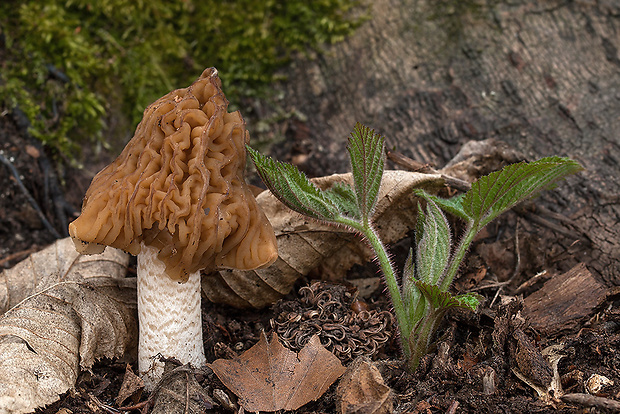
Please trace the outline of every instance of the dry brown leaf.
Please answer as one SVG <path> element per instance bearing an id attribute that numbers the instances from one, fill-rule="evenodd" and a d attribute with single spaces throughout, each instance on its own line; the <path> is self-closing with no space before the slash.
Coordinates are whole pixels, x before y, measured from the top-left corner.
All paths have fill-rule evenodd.
<path id="1" fill-rule="evenodd" d="M 56 283 L 64 281 L 81 281 L 87 278 L 98 277 L 125 277 L 129 256 L 118 249 L 108 248 L 101 254 L 88 256 L 79 254 L 70 238 L 59 239 L 59 240 L 42 250 L 31 255 L 10 269 L 4 270 L 0 273 L 0 314 L 4 313 L 27 297 L 40 291 Z"/>
<path id="2" fill-rule="evenodd" d="M 143 380 L 133 372 L 131 366 L 127 363 L 125 373 L 121 387 L 115 400 L 116 404 L 120 406 L 122 404 L 129 398 L 132 397 L 135 403 L 140 396 L 145 386 Z"/>
<path id="3" fill-rule="evenodd" d="M 211 409 L 215 404 L 211 399 L 205 389 L 202 388 L 195 378 L 193 369 L 188 365 L 179 366 L 173 369 L 168 365 L 164 374 L 161 380 L 153 391 L 151 398 L 153 402 L 153 407 L 150 414 L 159 414 L 178 413 L 197 414 L 206 412 L 207 409 Z"/>
<path id="4" fill-rule="evenodd" d="M 279 202 L 270 192 L 266 191 L 257 196 L 258 203 L 271 222 L 277 237 L 279 257 L 277 261 L 268 268 L 251 271 L 222 271 L 203 276 L 202 281 L 203 292 L 211 302 L 224 303 L 241 308 L 254 307 L 259 308 L 270 305 L 289 292 L 297 279 L 307 274 L 320 265 L 332 272 L 332 279 L 342 278 L 353 265 L 367 262 L 372 256 L 371 251 L 350 232 L 342 228 L 317 222 L 292 211 Z M 412 193 L 413 188 L 435 188 L 443 185 L 443 178 L 437 174 L 425 174 L 403 171 L 385 171 L 375 212 L 374 220 L 379 233 L 385 243 L 392 243 L 401 239 L 415 226 L 417 199 Z M 324 190 L 339 182 L 352 183 L 352 175 L 348 173 L 318 178 L 311 181 Z"/>
<path id="5" fill-rule="evenodd" d="M 269 343 L 264 333 L 258 343 L 234 360 L 218 359 L 210 365 L 222 383 L 238 396 L 241 404 L 246 411 L 261 411 L 294 410 L 320 397 L 338 377 L 344 373 L 345 369 L 337 358 L 322 346 L 317 335 L 313 336 L 305 347 L 297 354 L 285 348 L 274 333 Z"/>
<path id="6" fill-rule="evenodd" d="M 127 267 L 125 260 L 113 252 L 95 256 L 83 261 L 63 247 L 63 240 L 22 262 L 13 269 L 3 272 L 6 283 L 18 280 L 20 275 L 28 279 L 24 289 L 13 290 L 10 284 L 8 291 L 19 295 L 28 290 L 41 287 L 41 291 L 28 297 L 6 312 L 0 319 L 0 413 L 26 413 L 57 400 L 59 395 L 73 387 L 81 369 L 89 369 L 97 359 L 119 357 L 135 347 L 137 334 L 136 300 L 135 279 L 113 278 L 108 276 L 107 265 L 114 269 Z M 7 295 L 6 303 L 12 303 L 11 295 Z M 59 283 L 52 283 L 58 280 L 66 280 Z"/>
<path id="7" fill-rule="evenodd" d="M 387 414 L 392 412 L 392 400 L 391 389 L 385 385 L 383 378 L 379 371 L 369 358 L 365 357 L 359 357 L 349 366 L 339 385 L 337 391 L 340 414 Z"/>
<path id="8" fill-rule="evenodd" d="M 125 286 L 129 279 L 94 279 L 87 282 L 60 282 L 28 298 L 7 312 L 0 319 L 0 412 L 25 413 L 57 400 L 59 395 L 73 387 L 81 368 L 86 369 L 91 367 L 95 360 L 105 357 L 120 357 L 136 345 L 137 319 L 135 313 L 135 282 Z"/>

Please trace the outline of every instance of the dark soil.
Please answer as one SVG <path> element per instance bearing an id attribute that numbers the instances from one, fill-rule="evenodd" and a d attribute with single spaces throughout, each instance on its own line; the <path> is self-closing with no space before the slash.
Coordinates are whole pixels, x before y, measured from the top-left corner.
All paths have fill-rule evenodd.
<path id="1" fill-rule="evenodd" d="M 476 316 L 462 311 L 450 314 L 441 330 L 437 347 L 412 374 L 402 364 L 393 326 L 388 323 L 384 329 L 389 340 L 378 340 L 372 355 L 387 385 L 393 389 L 394 411 L 400 413 L 560 413 L 605 412 L 603 408 L 588 408 L 582 403 L 568 403 L 552 395 L 547 401 L 539 398 L 535 390 L 515 375 L 516 370 L 538 385 L 550 381 L 553 371 L 541 352 L 550 345 L 561 345 L 559 352 L 562 356 L 557 367 L 565 393 L 585 393 L 584 383 L 593 375 L 603 375 L 615 383 L 599 391 L 600 397 L 619 400 L 620 393 L 620 296 L 610 291 L 594 308 L 581 316 L 578 326 L 545 337 L 522 316 L 525 298 L 543 287 L 545 281 L 568 270 L 581 261 L 580 257 L 587 253 L 587 246 L 570 250 L 575 241 L 570 233 L 549 227 L 539 220 L 531 220 L 532 214 L 511 212 L 492 225 L 478 238 L 460 278 L 455 285 L 460 290 L 474 289 L 488 299 Z M 101 154 L 81 170 L 66 167 L 59 172 L 53 159 L 10 114 L 0 117 L 0 154 L 19 173 L 16 178 L 5 164 L 0 165 L 0 265 L 7 268 L 66 234 L 66 225 L 79 210 L 82 197 L 93 174 L 110 160 L 110 155 Z M 298 290 L 311 282 L 300 280 L 295 291 L 271 309 L 244 311 L 206 303 L 203 310 L 205 345 L 209 362 L 217 358 L 229 358 L 248 349 L 257 342 L 262 331 L 271 332 L 275 322 L 284 312 L 311 305 Z M 83 373 L 74 389 L 41 413 L 120 413 L 116 399 L 126 372 L 126 361 L 100 361 L 91 371 Z M 354 307 L 351 295 L 342 295 L 342 285 L 314 285 L 334 297 L 346 298 L 340 307 L 342 312 L 358 312 L 360 307 L 378 314 L 391 308 L 381 289 L 359 299 Z M 233 396 L 208 369 L 196 374 L 198 381 L 219 405 L 213 412 L 240 412 Z M 299 409 L 299 413 L 336 413 L 335 384 L 322 398 Z M 350 271 L 350 279 L 374 276 L 375 270 L 371 266 Z M 518 291 L 519 287 L 544 269 L 550 276 Z M 230 410 L 214 394 L 217 389 L 224 391 L 232 401 Z M 148 395 L 139 395 L 122 403 L 127 406 L 147 401 Z M 395 261 L 402 265 L 404 248 L 396 248 Z M 350 363 L 351 356 L 342 356 L 343 362 Z M 553 202 L 553 196 L 545 196 L 547 204 Z M 50 224 L 46 227 L 41 218 L 41 214 Z"/>

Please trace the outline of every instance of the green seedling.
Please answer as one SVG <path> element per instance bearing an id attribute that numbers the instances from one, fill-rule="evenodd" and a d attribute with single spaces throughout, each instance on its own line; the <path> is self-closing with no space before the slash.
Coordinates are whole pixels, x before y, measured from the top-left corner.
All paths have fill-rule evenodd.
<path id="1" fill-rule="evenodd" d="M 293 210 L 314 219 L 345 226 L 361 235 L 370 245 L 377 256 L 392 303 L 399 329 L 402 348 L 411 370 L 415 369 L 432 344 L 434 335 L 443 317 L 449 309 L 457 307 L 475 311 L 481 300 L 479 295 L 472 293 L 453 295 L 449 290 L 468 249 L 477 233 L 491 221 L 520 202 L 537 194 L 567 176 L 582 170 L 578 162 L 567 158 L 547 157 L 534 162 L 513 164 L 476 181 L 466 193 L 447 200 L 416 189 L 415 194 L 427 203 L 425 208 L 418 207 L 418 222 L 415 230 L 416 242 L 415 253 L 411 250 L 405 264 L 402 278 L 398 278 L 389 254 L 373 225 L 372 218 L 378 195 L 385 164 L 384 139 L 372 130 L 358 123 L 349 137 L 347 148 L 351 161 L 353 185 L 338 184 L 327 190 L 321 190 L 311 183 L 305 175 L 292 165 L 273 160 L 248 147 L 248 152 L 265 184 L 278 199 Z M 453 244 L 449 225 L 444 211 L 456 216 L 465 222 L 465 231 L 457 243 Z"/>

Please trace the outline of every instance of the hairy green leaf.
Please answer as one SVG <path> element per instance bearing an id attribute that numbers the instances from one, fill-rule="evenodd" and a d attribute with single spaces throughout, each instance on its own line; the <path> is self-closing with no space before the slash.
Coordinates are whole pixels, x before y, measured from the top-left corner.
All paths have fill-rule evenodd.
<path id="1" fill-rule="evenodd" d="M 332 221 L 340 215 L 341 207 L 335 204 L 335 198 L 326 196 L 322 191 L 309 181 L 307 177 L 294 166 L 289 164 L 277 161 L 263 155 L 246 145 L 248 153 L 255 165 L 260 176 L 265 184 L 276 197 L 284 204 L 293 210 L 316 219 L 328 221 Z"/>
<path id="2" fill-rule="evenodd" d="M 403 280 L 406 281 L 411 281 L 415 280 L 415 265 L 414 258 L 413 249 L 410 248 L 405 263 L 403 270 Z"/>
<path id="3" fill-rule="evenodd" d="M 414 194 L 428 201 L 432 201 L 437 204 L 440 208 L 449 213 L 453 215 L 466 221 L 468 221 L 470 218 L 463 208 L 463 200 L 464 194 L 460 194 L 454 197 L 447 199 L 441 198 L 427 193 L 423 190 L 419 189 L 415 189 Z"/>
<path id="4" fill-rule="evenodd" d="M 357 220 L 360 220 L 360 214 L 355 193 L 352 187 L 345 183 L 337 183 L 330 188 L 330 189 L 323 191 L 323 195 L 331 200 L 339 209 L 341 213 Z"/>
<path id="5" fill-rule="evenodd" d="M 415 189 L 415 194 L 427 201 L 425 210 L 418 208 L 418 222 L 415 230 L 417 246 L 415 264 L 411 249 L 404 270 L 400 286 L 388 254 L 369 219 L 376 202 L 384 169 L 383 138 L 358 123 L 349 140 L 347 148 L 351 157 L 354 185 L 338 184 L 323 192 L 316 187 L 295 167 L 269 159 L 248 147 L 248 151 L 265 183 L 280 200 L 292 209 L 308 216 L 349 226 L 363 235 L 377 255 L 391 296 L 398 322 L 403 349 L 411 368 L 415 369 L 431 344 L 432 337 L 447 309 L 458 307 L 475 311 L 482 298 L 473 292 L 454 296 L 448 290 L 475 235 L 490 221 L 519 202 L 553 185 L 559 180 L 582 169 L 578 163 L 567 158 L 551 157 L 534 162 L 511 165 L 478 180 L 467 193 L 448 199 L 442 199 Z M 450 228 L 443 210 L 467 221 L 467 227 L 461 240 L 452 253 Z"/>
<path id="6" fill-rule="evenodd" d="M 550 187 L 555 183 L 569 175 L 584 170 L 579 163 L 571 159 L 558 157 L 547 157 L 534 162 L 527 163 L 523 162 L 506 166 L 501 170 L 482 177 L 472 184 L 472 188 L 464 195 L 462 202 L 464 211 L 473 221 L 476 228 L 480 229 L 498 216 L 518 203 Z"/>
<path id="7" fill-rule="evenodd" d="M 421 281 L 417 281 L 416 284 L 422 293 L 436 312 L 440 312 L 448 310 L 449 308 L 458 307 L 475 311 L 481 300 L 479 295 L 472 292 L 460 295 L 454 296 L 447 292 L 441 290 L 438 286 L 429 284 Z"/>
<path id="8" fill-rule="evenodd" d="M 419 280 L 431 284 L 437 284 L 441 279 L 448 264 L 451 246 L 451 233 L 448 222 L 443 213 L 434 201 L 428 200 L 425 214 L 419 214 L 416 234 L 417 244 L 417 253 L 416 257 L 418 277 Z"/>
<path id="9" fill-rule="evenodd" d="M 413 319 L 415 309 L 412 309 L 418 301 L 420 296 L 420 292 L 415 284 L 416 279 L 415 274 L 415 262 L 413 249 L 410 248 L 403 270 L 402 279 L 402 291 L 405 305 L 408 309 L 410 319 Z"/>
<path id="10" fill-rule="evenodd" d="M 347 149 L 350 155 L 356 196 L 359 210 L 364 219 L 366 219 L 371 216 L 377 199 L 383 173 L 385 161 L 384 144 L 384 138 L 369 128 L 357 122 L 349 138 Z"/>
<path id="11" fill-rule="evenodd" d="M 413 249 L 410 248 L 403 270 L 402 281 L 402 286 L 404 303 L 408 319 L 407 322 L 408 330 L 402 333 L 408 337 L 410 331 L 422 318 L 426 309 L 426 301 L 416 284 L 417 280 L 415 276 L 415 255 Z"/>
<path id="12" fill-rule="evenodd" d="M 454 296 L 453 298 L 459 302 L 459 307 L 471 310 L 471 311 L 475 311 L 480 304 L 482 300 L 482 296 L 472 292 Z"/>

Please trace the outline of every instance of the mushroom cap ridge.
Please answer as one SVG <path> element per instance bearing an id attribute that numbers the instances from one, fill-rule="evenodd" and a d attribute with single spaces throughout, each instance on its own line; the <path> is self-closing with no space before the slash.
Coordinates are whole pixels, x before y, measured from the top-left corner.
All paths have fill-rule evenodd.
<path id="1" fill-rule="evenodd" d="M 137 256 L 142 242 L 160 250 L 158 257 L 166 266 L 166 273 L 173 279 L 186 280 L 188 274 L 201 269 L 212 270 L 224 268 L 250 270 L 271 264 L 277 257 L 276 239 L 271 225 L 259 207 L 244 179 L 246 154 L 245 145 L 250 139 L 239 111 L 228 113 L 228 103 L 221 89 L 221 82 L 215 68 L 209 68 L 189 87 L 171 92 L 147 107 L 134 135 L 117 159 L 94 177 L 85 195 L 80 216 L 69 225 L 69 232 L 79 252 L 87 254 L 100 252 L 107 246 L 117 247 Z"/>

